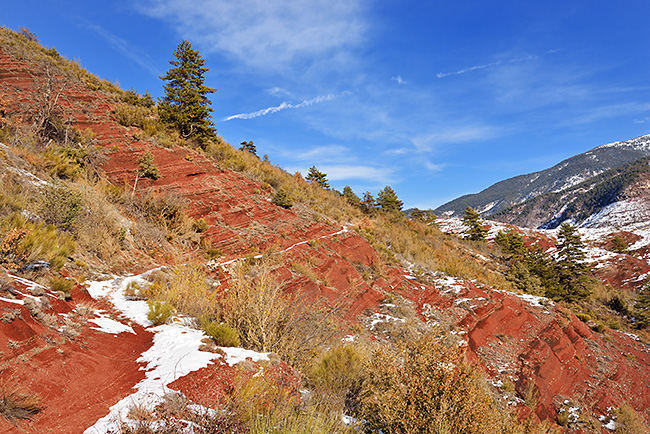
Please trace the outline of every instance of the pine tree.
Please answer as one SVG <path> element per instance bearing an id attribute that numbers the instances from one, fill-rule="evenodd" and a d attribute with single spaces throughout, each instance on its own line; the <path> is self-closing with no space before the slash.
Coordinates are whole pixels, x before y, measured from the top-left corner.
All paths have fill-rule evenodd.
<path id="1" fill-rule="evenodd" d="M 168 61 L 172 66 L 161 79 L 168 82 L 164 85 L 165 95 L 161 98 L 158 108 L 161 121 L 176 127 L 183 137 L 197 139 L 202 147 L 206 147 L 208 142 L 216 138 L 216 130 L 210 116 L 212 110 L 209 106 L 211 103 L 206 95 L 217 90 L 204 85 L 204 75 L 209 69 L 204 66 L 205 62 L 198 50 L 193 50 L 190 43 L 184 40 L 178 46 L 174 53 L 176 60 Z"/>
<path id="2" fill-rule="evenodd" d="M 363 198 L 361 202 L 363 212 L 367 214 L 373 214 L 376 212 L 377 206 L 377 202 L 373 196 L 369 191 L 365 191 L 363 195 Z"/>
<path id="3" fill-rule="evenodd" d="M 591 290 L 591 280 L 588 275 L 590 270 L 589 266 L 584 262 L 586 255 L 580 236 L 576 229 L 568 223 L 563 223 L 558 234 L 556 266 L 555 267 L 560 286 L 559 293 L 551 294 L 551 298 L 558 300 L 564 299 L 568 301 L 575 301 L 590 294 Z"/>
<path id="4" fill-rule="evenodd" d="M 411 212 L 411 219 L 422 222 L 428 224 L 435 222 L 436 217 L 432 209 L 425 210 L 421 210 L 418 208 L 414 208 Z"/>
<path id="5" fill-rule="evenodd" d="M 257 157 L 256 150 L 256 148 L 253 141 L 244 141 L 239 145 L 241 145 L 239 149 L 241 151 L 246 151 Z"/>
<path id="6" fill-rule="evenodd" d="M 329 189 L 330 187 L 327 181 L 327 176 L 325 173 L 321 172 L 313 165 L 309 170 L 309 172 L 305 179 L 307 182 L 316 184 L 325 189 Z"/>
<path id="7" fill-rule="evenodd" d="M 465 234 L 465 238 L 474 241 L 484 241 L 487 234 L 487 230 L 483 227 L 479 213 L 469 206 L 465 209 L 465 214 L 463 220 L 464 225 L 468 226 L 468 229 Z"/>
<path id="8" fill-rule="evenodd" d="M 343 193 L 342 196 L 346 199 L 348 203 L 354 206 L 360 207 L 361 205 L 361 200 L 353 191 L 351 187 L 346 185 L 343 189 Z"/>
<path id="9" fill-rule="evenodd" d="M 378 193 L 377 203 L 382 210 L 386 212 L 400 212 L 403 206 L 403 202 L 398 199 L 396 193 L 390 186 L 386 186 L 385 188 Z"/>

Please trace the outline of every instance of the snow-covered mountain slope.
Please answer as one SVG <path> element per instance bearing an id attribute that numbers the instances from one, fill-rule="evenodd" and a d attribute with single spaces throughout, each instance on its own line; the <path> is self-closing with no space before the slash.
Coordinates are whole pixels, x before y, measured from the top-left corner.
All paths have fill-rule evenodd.
<path id="1" fill-rule="evenodd" d="M 549 193 L 559 193 L 623 164 L 631 162 L 650 154 L 650 134 L 629 140 L 616 142 L 599 146 L 591 150 L 565 160 L 550 168 L 543 171 L 522 175 L 501 181 L 478 193 L 463 196 L 441 206 L 434 211 L 437 216 L 460 216 L 468 205 L 488 216 L 541 195 Z"/>

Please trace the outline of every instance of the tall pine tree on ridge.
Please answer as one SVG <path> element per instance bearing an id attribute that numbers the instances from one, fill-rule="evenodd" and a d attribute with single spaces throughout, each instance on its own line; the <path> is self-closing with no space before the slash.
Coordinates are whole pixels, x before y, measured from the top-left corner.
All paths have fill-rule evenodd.
<path id="1" fill-rule="evenodd" d="M 211 103 L 206 95 L 215 92 L 216 88 L 210 88 L 204 84 L 204 73 L 210 70 L 204 66 L 205 62 L 198 50 L 192 50 L 190 42 L 183 40 L 178 46 L 174 53 L 176 60 L 168 61 L 172 66 L 161 79 L 168 82 L 164 86 L 165 94 L 160 100 L 158 108 L 161 121 L 175 126 L 184 138 L 192 138 L 198 140 L 204 149 L 208 142 L 216 138 L 216 130 L 209 114 L 213 111 L 209 106 Z"/>

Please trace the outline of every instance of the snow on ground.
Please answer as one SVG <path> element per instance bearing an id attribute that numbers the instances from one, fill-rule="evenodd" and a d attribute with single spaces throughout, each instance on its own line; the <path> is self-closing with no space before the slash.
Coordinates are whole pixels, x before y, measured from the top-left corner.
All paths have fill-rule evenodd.
<path id="1" fill-rule="evenodd" d="M 101 311 L 97 311 L 96 314 L 99 317 L 95 318 L 88 319 L 88 322 L 95 324 L 98 327 L 91 327 L 91 329 L 99 331 L 104 333 L 111 334 L 118 334 L 124 332 L 128 332 L 136 334 L 132 327 L 124 324 L 118 321 L 112 319 L 105 314 Z"/>
<path id="2" fill-rule="evenodd" d="M 116 429 L 120 421 L 126 421 L 129 409 L 135 405 L 151 410 L 169 393 L 176 393 L 166 386 L 172 382 L 192 372 L 208 366 L 214 359 L 224 357 L 219 354 L 199 351 L 199 347 L 206 336 L 202 331 L 194 329 L 185 324 L 182 319 L 177 318 L 171 323 L 147 329 L 155 334 L 152 345 L 137 361 L 145 364 L 145 378 L 134 387 L 134 393 L 126 397 L 110 408 L 109 414 L 99 420 L 92 426 L 85 430 L 83 434 L 106 434 Z M 146 327 L 152 324 L 147 318 L 148 306 L 144 301 L 127 299 L 122 292 L 131 281 L 143 281 L 146 274 L 99 282 L 89 282 L 88 291 L 93 298 L 104 298 L 108 300 L 130 320 Z M 264 359 L 268 360 L 269 355 L 239 348 L 222 348 L 226 354 L 224 361 L 230 365 L 234 365 L 247 358 L 257 361 Z M 110 323 L 105 318 L 98 321 L 100 326 L 115 330 L 119 328 L 116 324 Z"/>
<path id="3" fill-rule="evenodd" d="M 452 293 L 458 294 L 465 289 L 465 285 L 462 280 L 453 277 L 445 274 L 441 272 L 435 272 L 433 275 L 433 283 L 438 287 L 442 288 L 442 292 L 447 293 L 454 292 Z"/>
<path id="4" fill-rule="evenodd" d="M 580 226 L 579 231 L 584 240 L 594 241 L 603 239 L 612 233 L 619 231 L 626 231 L 638 235 L 641 239 L 628 248 L 633 251 L 649 245 L 650 245 L 650 202 L 645 199 L 629 199 L 610 204 L 598 213 L 592 216 Z"/>
<path id="5" fill-rule="evenodd" d="M 396 322 L 400 322 L 404 323 L 405 319 L 394 317 L 387 314 L 375 313 L 369 318 L 371 318 L 370 323 L 370 331 L 374 330 L 375 326 L 380 323 L 389 322 L 391 321 Z"/>

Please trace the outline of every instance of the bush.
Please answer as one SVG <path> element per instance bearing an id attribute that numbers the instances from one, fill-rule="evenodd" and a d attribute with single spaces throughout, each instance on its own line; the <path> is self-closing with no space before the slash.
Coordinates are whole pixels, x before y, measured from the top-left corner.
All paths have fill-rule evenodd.
<path id="1" fill-rule="evenodd" d="M 649 433 L 650 429 L 646 424 L 641 415 L 634 410 L 631 406 L 625 404 L 615 411 L 616 417 L 616 426 L 615 433 L 620 434 L 632 434 Z"/>
<path id="2" fill-rule="evenodd" d="M 148 150 L 146 153 L 142 155 L 138 161 L 139 163 L 139 167 L 137 172 L 139 176 L 145 178 L 149 178 L 155 181 L 160 177 L 158 169 L 154 163 L 154 158 L 153 154 Z"/>
<path id="3" fill-rule="evenodd" d="M 147 317 L 150 322 L 155 326 L 161 325 L 166 323 L 173 317 L 174 313 L 174 307 L 170 304 L 164 301 L 153 301 L 149 300 L 148 303 L 149 307 L 149 311 Z"/>
<path id="4" fill-rule="evenodd" d="M 366 377 L 361 393 L 361 417 L 365 419 L 367 432 L 381 431 L 392 434 L 421 432 L 446 433 L 471 433 L 504 432 L 501 422 L 502 418 L 477 370 L 464 362 L 462 354 L 458 348 L 449 348 L 444 345 L 440 336 L 428 334 L 403 346 L 398 353 L 394 353 L 384 348 L 375 351 L 366 366 Z"/>
<path id="5" fill-rule="evenodd" d="M 202 217 L 194 222 L 192 226 L 195 232 L 199 233 L 203 233 L 207 231 L 209 227 L 208 223 Z"/>
<path id="6" fill-rule="evenodd" d="M 199 264 L 180 264 L 171 268 L 170 273 L 163 279 L 150 285 L 146 290 L 142 290 L 141 294 L 158 301 L 166 301 L 176 308 L 180 313 L 199 318 L 203 317 L 210 318 L 219 317 L 220 307 L 215 295 L 210 289 L 207 276 Z"/>
<path id="7" fill-rule="evenodd" d="M 273 273 L 271 265 L 264 262 L 256 265 L 239 263 L 234 271 L 231 286 L 224 299 L 223 321 L 239 332 L 243 347 L 263 352 L 276 352 L 289 364 L 300 364 L 312 359 L 334 334 L 334 327 L 312 302 L 307 305 L 285 295 L 282 285 Z"/>
<path id="8" fill-rule="evenodd" d="M 351 343 L 334 347 L 323 354 L 315 361 L 309 373 L 310 381 L 318 393 L 326 396 L 333 408 L 352 410 L 357 399 L 363 379 L 363 365 L 366 355 Z"/>
<path id="9" fill-rule="evenodd" d="M 241 345 L 241 341 L 239 335 L 236 330 L 235 330 L 226 324 L 213 321 L 203 320 L 201 322 L 202 329 L 215 341 L 217 346 L 226 347 L 237 347 Z"/>
<path id="10" fill-rule="evenodd" d="M 275 194 L 273 199 L 273 203 L 278 206 L 288 209 L 293 206 L 293 201 L 290 195 L 283 189 L 279 189 Z"/>
<path id="11" fill-rule="evenodd" d="M 54 226 L 31 222 L 20 216 L 11 220 L 9 224 L 13 227 L 6 234 L 0 246 L 0 263 L 8 268 L 16 269 L 23 268 L 37 261 L 47 261 L 52 268 L 57 270 L 63 267 L 68 257 L 74 253 L 76 247 L 72 236 L 58 233 Z"/>
<path id="12" fill-rule="evenodd" d="M 50 280 L 50 290 L 54 292 L 60 292 L 65 295 L 66 299 L 70 297 L 70 292 L 74 285 L 73 281 L 64 277 L 55 277 Z"/>

